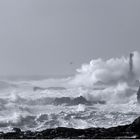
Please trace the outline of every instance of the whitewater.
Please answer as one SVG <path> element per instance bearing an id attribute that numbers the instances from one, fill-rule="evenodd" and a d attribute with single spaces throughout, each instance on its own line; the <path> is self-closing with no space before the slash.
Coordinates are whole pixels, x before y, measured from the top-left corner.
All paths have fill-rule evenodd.
<path id="1" fill-rule="evenodd" d="M 128 124 L 134 121 L 134 119 L 140 116 L 140 106 L 137 101 L 137 92 L 139 87 L 140 71 L 140 56 L 139 52 L 134 51 L 132 59 L 128 57 L 113 58 L 106 60 L 100 59 L 102 58 L 91 60 L 90 64 L 84 64 L 79 68 L 74 76 L 62 78 L 48 78 L 40 80 L 0 80 L 0 131 L 11 131 L 13 127 L 17 127 L 23 130 L 27 130 L 38 131 L 49 128 L 63 127 L 76 128 L 103 127 L 107 128 L 109 127 L 121 125 Z"/>

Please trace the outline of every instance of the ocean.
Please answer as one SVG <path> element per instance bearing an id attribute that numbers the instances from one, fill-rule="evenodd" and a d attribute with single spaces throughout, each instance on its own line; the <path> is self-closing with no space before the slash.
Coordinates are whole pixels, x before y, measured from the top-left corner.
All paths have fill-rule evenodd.
<path id="1" fill-rule="evenodd" d="M 106 128 L 114 126 L 123 125 L 128 124 L 134 121 L 140 114 L 140 106 L 137 101 L 137 93 L 139 86 L 139 80 L 138 82 L 140 76 L 139 71 L 139 55 L 136 51 L 133 60 L 133 66 L 130 72 L 129 65 L 129 58 L 122 57 L 120 58 L 112 58 L 108 60 L 96 59 L 98 60 L 93 60 L 88 64 L 83 64 L 81 68 L 77 70 L 77 73 L 73 76 L 57 78 L 46 77 L 37 79 L 35 78 L 28 79 L 24 78 L 16 78 L 8 79 L 1 78 L 0 85 L 0 130 L 5 132 L 10 131 L 15 127 L 17 127 L 23 130 L 40 131 L 49 128 L 63 127 L 74 128 L 79 128 L 102 127 Z"/>

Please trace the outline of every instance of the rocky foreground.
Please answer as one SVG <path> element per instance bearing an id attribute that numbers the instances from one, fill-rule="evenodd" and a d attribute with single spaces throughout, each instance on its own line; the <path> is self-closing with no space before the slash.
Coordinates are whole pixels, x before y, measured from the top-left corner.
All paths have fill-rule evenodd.
<path id="1" fill-rule="evenodd" d="M 77 139 L 92 139 L 97 138 L 95 139 L 102 138 L 100 139 L 109 138 L 107 139 L 112 138 L 112 139 L 115 138 L 140 138 L 140 117 L 139 117 L 131 124 L 122 126 L 112 127 L 107 129 L 103 128 L 96 128 L 82 129 L 64 128 L 48 129 L 38 132 L 25 131 L 25 132 L 20 130 L 19 128 L 15 128 L 14 127 L 13 132 L 3 133 L 2 131 L 0 134 L 0 138 L 3 139 L 40 139 L 51 139 L 58 138 L 62 139 L 66 138 Z"/>

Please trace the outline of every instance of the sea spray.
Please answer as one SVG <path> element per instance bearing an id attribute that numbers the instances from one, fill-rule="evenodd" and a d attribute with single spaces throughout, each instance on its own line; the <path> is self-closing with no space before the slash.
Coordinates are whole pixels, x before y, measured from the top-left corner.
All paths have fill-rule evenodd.
<path id="1" fill-rule="evenodd" d="M 36 81 L 8 81 L 7 83 L 14 86 L 7 87 L 1 88 L 0 99 L 0 131 L 7 131 L 12 130 L 13 127 L 18 127 L 24 130 L 42 130 L 47 128 L 62 127 L 84 128 L 95 127 L 107 127 L 119 125 L 127 124 L 131 122 L 140 115 L 140 110 L 139 105 L 137 101 L 136 93 L 139 85 L 134 83 L 139 80 L 140 74 L 140 56 L 138 52 L 133 52 L 133 57 L 112 58 L 108 60 L 104 60 L 100 58 L 92 61 L 88 64 L 83 64 L 81 68 L 77 70 L 77 74 L 72 77 L 60 79 L 48 79 Z M 41 88 L 41 90 L 33 90 L 35 86 Z"/>
<path id="2" fill-rule="evenodd" d="M 132 57 L 130 63 L 129 61 L 129 57 L 124 57 L 124 56 L 120 58 L 113 58 L 106 60 L 101 59 L 101 58 L 93 60 L 88 64 L 83 64 L 81 68 L 79 69 L 77 69 L 77 73 L 75 77 L 69 82 L 73 85 L 77 86 L 81 86 L 92 87 L 97 85 L 98 83 L 101 84 L 101 83 L 105 85 L 112 85 L 117 84 L 121 82 L 133 83 L 134 81 L 139 80 L 140 76 L 140 55 L 137 51 L 133 52 L 133 58 Z M 132 75 L 130 77 L 130 68 L 132 74 L 132 64 L 133 66 L 133 78 Z M 132 60 L 133 59 L 133 64 L 132 62 L 131 64 Z"/>

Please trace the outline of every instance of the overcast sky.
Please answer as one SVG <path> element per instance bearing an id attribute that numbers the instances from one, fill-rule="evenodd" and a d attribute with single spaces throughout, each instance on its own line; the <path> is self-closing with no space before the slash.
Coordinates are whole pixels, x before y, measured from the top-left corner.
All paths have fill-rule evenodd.
<path id="1" fill-rule="evenodd" d="M 140 51 L 140 0 L 0 0 L 0 75 L 63 75 L 75 73 L 75 69 L 79 67 L 83 63 L 88 63 L 91 59 L 100 57 L 105 58 L 115 57 L 124 55 L 128 55 L 130 51 L 136 50 Z M 69 62 L 73 62 L 72 66 Z"/>

